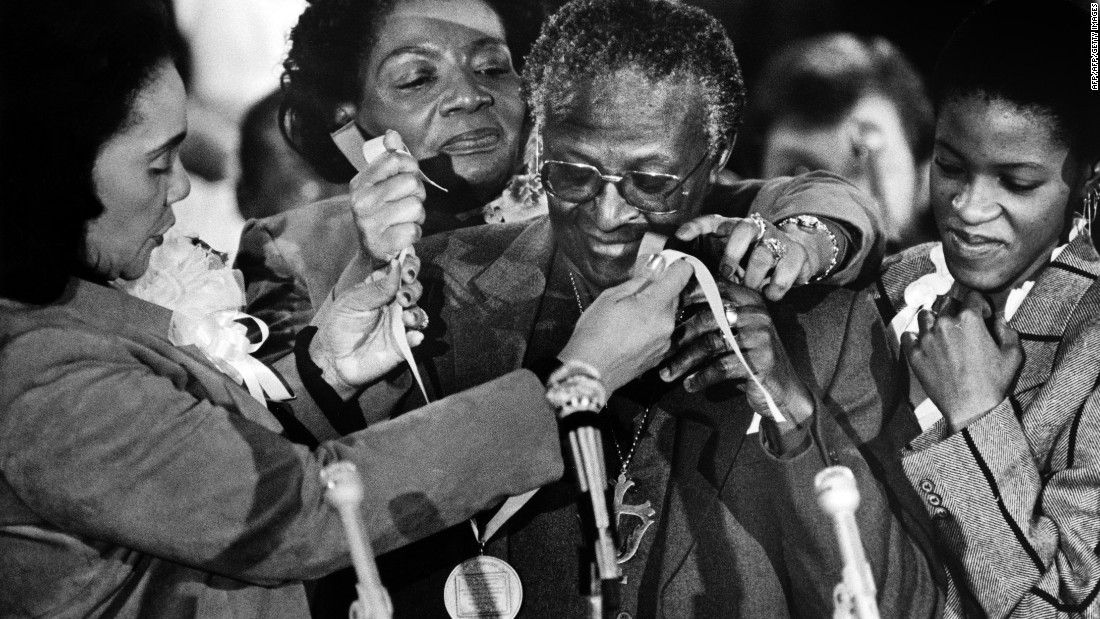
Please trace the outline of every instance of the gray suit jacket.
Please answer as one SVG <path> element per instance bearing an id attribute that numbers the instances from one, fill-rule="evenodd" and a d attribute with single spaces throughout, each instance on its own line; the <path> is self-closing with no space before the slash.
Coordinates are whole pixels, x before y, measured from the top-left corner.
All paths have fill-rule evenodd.
<path id="1" fill-rule="evenodd" d="M 310 450 L 278 436 L 281 427 L 271 413 L 189 347 L 174 347 L 166 338 L 170 312 L 106 287 L 76 280 L 67 298 L 50 306 L 28 306 L 0 299 L 0 570 L 0 617 L 308 617 L 301 580 L 315 578 L 349 564 L 342 527 L 335 512 L 324 502 L 319 470 L 336 459 L 354 462 L 365 478 L 363 516 L 376 552 L 385 552 L 455 524 L 505 497 L 560 478 L 562 468 L 555 424 L 541 384 L 531 372 L 514 372 L 480 388 Z M 324 419 L 300 384 L 291 356 L 278 368 L 298 396 L 291 404 L 302 419 Z"/>
<path id="2" fill-rule="evenodd" d="M 1100 337 L 1100 257 L 1083 234 L 1046 268 L 1009 324 L 1019 332 L 1026 358 L 1007 398 L 964 431 L 945 437 L 942 423 L 932 427 L 912 443 L 903 465 L 933 519 L 954 583 L 969 591 L 989 617 L 1100 617 Z M 914 248 L 888 260 L 877 286 L 879 307 L 887 321 L 903 304 L 904 286 L 934 269 L 928 257 L 932 244 Z M 963 616 L 962 600 L 952 592 L 949 615 Z"/>
<path id="3" fill-rule="evenodd" d="M 624 609 L 640 617 L 831 617 L 833 588 L 840 579 L 840 561 L 831 525 L 814 502 L 813 477 L 822 467 L 842 463 L 855 471 L 863 498 L 857 517 L 879 589 L 884 617 L 929 617 L 938 615 L 942 598 L 921 526 L 928 521 L 909 486 L 896 482 L 903 477 L 897 457 L 900 444 L 917 433 L 911 418 L 892 414 L 900 404 L 888 340 L 868 296 L 843 289 L 808 286 L 772 308 L 777 327 L 802 377 L 818 399 L 813 445 L 792 460 L 778 460 L 764 451 L 756 434 L 745 436 L 752 414 L 742 394 L 717 388 L 698 396 L 675 390 L 658 404 L 673 420 L 656 438 L 656 459 L 667 482 L 648 496 L 658 509 L 658 521 L 634 596 L 623 600 Z M 428 238 L 418 246 L 425 292 L 422 302 L 433 318 L 426 343 L 416 351 L 434 398 L 479 384 L 513 370 L 534 358 L 557 355 L 558 349 L 533 350 L 530 344 L 550 329 L 571 329 L 576 313 L 546 316 L 545 305 L 562 299 L 564 292 L 547 288 L 555 248 L 547 219 L 467 229 Z M 546 541 L 541 534 L 524 537 L 524 527 L 544 514 L 522 512 L 514 518 L 507 539 L 492 545 L 491 551 L 515 561 L 528 589 L 521 617 L 580 616 L 574 579 L 556 567 L 573 562 L 577 537 Z M 433 609 L 418 606 L 415 616 L 429 616 Z M 419 396 L 414 392 L 404 406 L 414 406 Z M 526 511 L 539 510 L 538 494 Z M 470 537 L 469 528 L 460 527 L 457 535 Z M 567 292 L 565 308 L 574 305 Z M 516 546 L 536 544 L 536 550 Z"/>

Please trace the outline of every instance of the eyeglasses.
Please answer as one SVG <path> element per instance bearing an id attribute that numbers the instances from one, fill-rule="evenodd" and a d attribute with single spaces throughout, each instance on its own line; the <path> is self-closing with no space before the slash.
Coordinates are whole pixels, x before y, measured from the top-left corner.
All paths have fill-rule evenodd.
<path id="1" fill-rule="evenodd" d="M 669 198 L 695 173 L 709 157 L 706 153 L 683 178 L 670 174 L 629 171 L 621 175 L 608 175 L 591 165 L 550 160 L 545 162 L 540 171 L 541 180 L 547 192 L 553 196 L 571 203 L 582 203 L 594 199 L 602 190 L 604 183 L 612 183 L 628 204 L 640 211 L 648 213 L 672 213 L 680 206 L 669 204 Z M 687 195 L 686 190 L 680 195 Z"/>

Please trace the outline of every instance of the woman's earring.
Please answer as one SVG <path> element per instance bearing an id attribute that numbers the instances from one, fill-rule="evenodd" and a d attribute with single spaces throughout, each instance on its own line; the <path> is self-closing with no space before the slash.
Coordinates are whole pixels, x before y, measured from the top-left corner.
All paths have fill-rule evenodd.
<path id="1" fill-rule="evenodd" d="M 1089 235 L 1090 239 L 1094 238 L 1092 232 L 1092 224 L 1097 214 L 1097 211 L 1100 206 L 1100 189 L 1095 185 L 1089 187 L 1083 199 L 1083 216 L 1085 220 L 1085 229 Z"/>

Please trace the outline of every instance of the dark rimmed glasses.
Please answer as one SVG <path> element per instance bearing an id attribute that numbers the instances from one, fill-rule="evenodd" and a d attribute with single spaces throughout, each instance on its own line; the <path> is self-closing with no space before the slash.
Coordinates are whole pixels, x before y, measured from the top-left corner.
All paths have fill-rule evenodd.
<path id="1" fill-rule="evenodd" d="M 543 185 L 550 195 L 570 203 L 583 203 L 593 199 L 601 192 L 605 183 L 612 183 L 628 204 L 640 211 L 648 213 L 670 213 L 676 211 L 679 205 L 670 203 L 670 197 L 699 170 L 703 163 L 709 159 L 709 154 L 705 154 L 684 177 L 671 174 L 629 171 L 621 175 L 607 175 L 592 165 L 551 160 L 545 162 L 539 171 Z"/>

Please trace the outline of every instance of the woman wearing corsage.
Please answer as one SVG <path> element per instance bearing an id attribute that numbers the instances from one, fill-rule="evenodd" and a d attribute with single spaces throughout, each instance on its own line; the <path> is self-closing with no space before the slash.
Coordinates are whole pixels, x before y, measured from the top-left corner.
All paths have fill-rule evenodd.
<path id="1" fill-rule="evenodd" d="M 236 312 L 244 297 L 236 277 L 211 250 L 169 233 L 174 221 L 170 207 L 190 190 L 177 153 L 186 132 L 183 85 L 174 64 L 160 0 L 5 2 L 0 19 L 4 135 L 0 247 L 0 617 L 309 617 L 302 579 L 316 578 L 351 564 L 339 515 L 325 505 L 322 469 L 336 461 L 357 466 L 364 489 L 362 519 L 375 551 L 384 552 L 458 523 L 501 499 L 556 480 L 563 472 L 556 425 L 541 380 L 525 370 L 342 439 L 304 447 L 285 436 L 317 434 L 307 427 L 333 409 L 343 413 L 364 386 L 401 363 L 400 344 L 420 343 L 415 326 L 424 323 L 415 276 L 390 265 L 328 302 L 298 339 L 295 353 L 272 370 L 250 357 L 249 319 Z M 690 274 L 684 268 L 650 272 L 606 297 L 571 350 L 614 384 L 655 365 L 671 336 L 673 307 Z M 666 314 L 651 333 L 626 338 L 615 325 Z M 125 294 L 121 287 L 166 307 Z"/>
<path id="2" fill-rule="evenodd" d="M 1090 234 L 1098 200 L 1097 182 L 1100 177 L 1100 95 L 1089 87 L 1089 16 L 1069 3 L 1002 0 L 983 7 L 958 30 L 941 57 L 935 81 L 937 116 L 931 197 L 942 243 L 919 246 L 889 260 L 878 284 L 881 311 L 892 324 L 911 377 L 910 402 L 924 431 L 906 449 L 902 465 L 926 506 L 951 572 L 948 616 L 1031 617 L 1100 616 L 1100 284 L 1100 262 Z"/>

